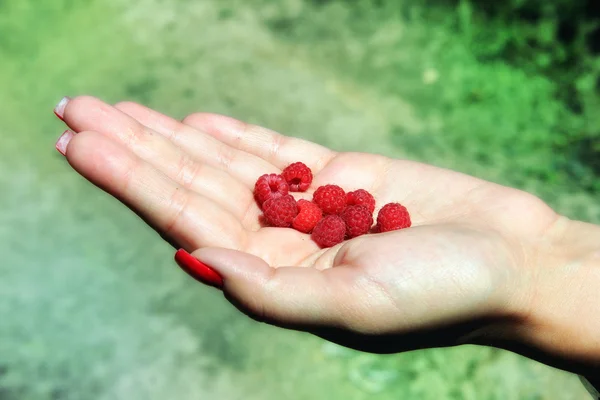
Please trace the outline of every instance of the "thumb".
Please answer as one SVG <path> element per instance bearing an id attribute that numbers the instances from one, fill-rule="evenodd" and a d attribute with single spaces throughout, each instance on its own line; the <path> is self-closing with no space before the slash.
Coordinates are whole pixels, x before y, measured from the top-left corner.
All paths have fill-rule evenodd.
<path id="1" fill-rule="evenodd" d="M 183 250 L 177 251 L 175 258 L 179 265 L 193 277 L 206 284 L 222 289 L 227 299 L 243 312 L 256 320 L 283 327 L 304 330 L 318 326 L 338 326 L 342 323 L 342 312 L 336 291 L 335 279 L 330 278 L 336 268 L 322 271 L 307 267 L 271 267 L 263 259 L 244 252 L 220 248 L 205 248 L 195 251 L 191 255 Z"/>

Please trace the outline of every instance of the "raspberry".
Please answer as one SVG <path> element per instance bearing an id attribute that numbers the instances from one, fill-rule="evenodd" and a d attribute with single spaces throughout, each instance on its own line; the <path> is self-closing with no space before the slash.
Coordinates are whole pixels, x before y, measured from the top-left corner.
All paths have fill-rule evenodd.
<path id="1" fill-rule="evenodd" d="M 299 211 L 297 216 L 293 219 L 292 227 L 297 230 L 304 233 L 309 233 L 322 218 L 322 212 L 320 208 L 314 203 L 308 200 L 300 199 L 297 203 Z"/>
<path id="2" fill-rule="evenodd" d="M 310 185 L 312 181 L 313 177 L 311 170 L 304 163 L 300 162 L 296 162 L 291 164 L 282 171 L 282 175 L 288 184 L 290 191 L 295 192 L 303 192 L 307 190 Z"/>
<path id="3" fill-rule="evenodd" d="M 331 247 L 343 241 L 346 233 L 346 225 L 341 217 L 337 215 L 330 215 L 323 218 L 314 228 L 312 234 L 312 238 L 321 248 Z"/>
<path id="4" fill-rule="evenodd" d="M 290 194 L 280 197 L 267 200 L 264 204 L 264 216 L 269 225 L 275 227 L 290 227 L 294 219 L 298 214 L 298 208 L 295 200 Z"/>
<path id="5" fill-rule="evenodd" d="M 365 206 L 357 205 L 353 205 L 345 208 L 340 215 L 346 225 L 346 234 L 348 238 L 356 237 L 368 233 L 373 223 L 373 218 L 372 214 Z"/>
<path id="6" fill-rule="evenodd" d="M 277 174 L 265 174 L 258 179 L 255 185 L 254 195 L 261 208 L 264 202 L 272 198 L 276 198 L 284 196 L 288 194 L 289 188 L 288 184 L 282 176 Z"/>
<path id="7" fill-rule="evenodd" d="M 359 189 L 352 192 L 347 193 L 346 198 L 346 203 L 348 206 L 357 205 L 365 206 L 372 214 L 375 209 L 375 200 L 373 196 L 367 191 L 363 189 Z"/>
<path id="8" fill-rule="evenodd" d="M 346 207 L 346 196 L 344 190 L 340 187 L 336 185 L 325 185 L 317 188 L 313 195 L 313 202 L 317 204 L 320 207 L 324 214 L 338 214 Z"/>
<path id="9" fill-rule="evenodd" d="M 405 207 L 398 203 L 388 203 L 379 211 L 377 219 L 377 228 L 378 232 L 386 232 L 410 227 L 411 225 L 410 215 Z"/>

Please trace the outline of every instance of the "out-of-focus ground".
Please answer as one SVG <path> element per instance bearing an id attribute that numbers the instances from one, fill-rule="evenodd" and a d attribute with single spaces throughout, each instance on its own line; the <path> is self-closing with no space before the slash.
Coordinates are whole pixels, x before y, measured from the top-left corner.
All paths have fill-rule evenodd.
<path id="1" fill-rule="evenodd" d="M 219 293 L 189 280 L 172 262 L 173 250 L 128 210 L 74 173 L 52 146 L 63 128 L 52 114 L 52 107 L 64 95 L 92 94 L 107 101 L 136 100 L 178 118 L 195 111 L 217 111 L 342 150 L 361 150 L 420 160 L 533 191 L 569 216 L 600 222 L 600 208 L 586 192 L 528 174 L 524 164 L 536 161 L 535 148 L 523 159 L 494 151 L 498 135 L 513 137 L 517 148 L 523 129 L 545 129 L 559 103 L 552 103 L 552 82 L 501 63 L 481 64 L 449 30 L 419 17 L 419 8 L 406 7 L 411 18 L 387 19 L 362 36 L 352 29 L 347 6 L 340 2 L 324 6 L 301 1 L 181 0 L 177 1 L 143 0 L 138 1 L 0 0 L 0 400 L 41 399 L 402 399 L 587 399 L 587 395 L 576 377 L 500 350 L 469 346 L 384 356 L 356 353 L 304 334 L 272 328 L 249 320 L 226 302 Z M 549 103 L 540 115 L 539 102 Z"/>

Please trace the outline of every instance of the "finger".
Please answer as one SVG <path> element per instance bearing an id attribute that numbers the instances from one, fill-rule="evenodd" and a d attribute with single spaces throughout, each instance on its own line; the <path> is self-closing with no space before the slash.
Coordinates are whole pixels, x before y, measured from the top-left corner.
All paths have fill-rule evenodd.
<path id="1" fill-rule="evenodd" d="M 71 166 L 82 175 L 96 185 L 122 201 L 166 237 L 186 248 L 196 248 L 215 245 L 238 249 L 245 238 L 245 233 L 237 218 L 210 200 L 178 185 L 144 161 L 106 137 L 96 132 L 81 132 L 73 137 L 68 144 L 66 155 Z"/>
<path id="2" fill-rule="evenodd" d="M 272 268 L 263 259 L 246 253 L 219 248 L 205 248 L 195 251 L 192 255 L 217 272 L 223 279 L 223 289 L 227 298 L 245 313 L 257 320 L 284 327 L 305 330 L 320 326 L 333 326 L 344 325 L 350 318 L 341 305 L 337 282 L 329 276 L 333 270 L 321 271 L 311 268 L 286 267 Z"/>
<path id="3" fill-rule="evenodd" d="M 302 139 L 285 136 L 273 131 L 259 126 L 248 124 L 226 116 L 204 113 L 197 113 L 186 117 L 183 122 L 211 135 L 220 141 L 232 147 L 255 155 L 281 169 L 294 162 L 301 161 L 308 165 L 316 174 L 335 156 L 335 152 L 317 144 Z"/>
<path id="4" fill-rule="evenodd" d="M 169 140 L 178 147 L 183 149 L 196 160 L 224 170 L 249 187 L 253 186 L 258 176 L 267 173 L 275 173 L 280 171 L 268 162 L 256 156 L 234 148 L 199 130 L 141 105 L 129 102 L 116 104 L 117 108 L 146 126 L 152 129 Z"/>
<path id="5" fill-rule="evenodd" d="M 239 219 L 243 219 L 249 207 L 253 202 L 252 192 L 249 187 L 235 179 L 226 172 L 201 162 L 197 162 L 184 151 L 177 147 L 163 136 L 157 134 L 126 114 L 99 100 L 91 97 L 78 97 L 70 101 L 67 105 L 64 112 L 64 119 L 67 124 L 76 131 L 86 130 L 99 132 L 116 141 L 132 151 L 137 156 L 147 162 L 183 187 L 200 193 L 221 205 Z"/>

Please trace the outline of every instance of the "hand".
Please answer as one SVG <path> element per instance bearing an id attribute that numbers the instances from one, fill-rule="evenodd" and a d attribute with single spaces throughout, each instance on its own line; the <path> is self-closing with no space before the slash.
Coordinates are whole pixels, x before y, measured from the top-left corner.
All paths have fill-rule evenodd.
<path id="1" fill-rule="evenodd" d="M 364 153 L 337 153 L 313 143 L 286 136 L 219 115 L 192 114 L 180 122 L 137 104 L 120 103 L 113 107 L 93 98 L 80 96 L 56 111 L 76 134 L 62 150 L 76 171 L 126 204 L 176 247 L 182 247 L 223 277 L 223 291 L 229 300 L 255 319 L 280 326 L 307 331 L 349 347 L 376 352 L 393 352 L 418 348 L 486 341 L 492 326 L 501 329 L 527 317 L 538 292 L 534 290 L 540 269 L 539 244 L 554 231 L 561 218 L 539 199 L 526 193 L 425 164 Z M 261 174 L 277 172 L 294 161 L 304 161 L 316 175 L 312 188 L 333 182 L 348 190 L 365 188 L 375 196 L 379 207 L 388 202 L 400 202 L 408 208 L 414 222 L 411 229 L 359 237 L 328 249 L 320 249 L 305 235 L 291 229 L 261 227 L 258 219 L 260 212 L 251 194 L 254 183 Z"/>

